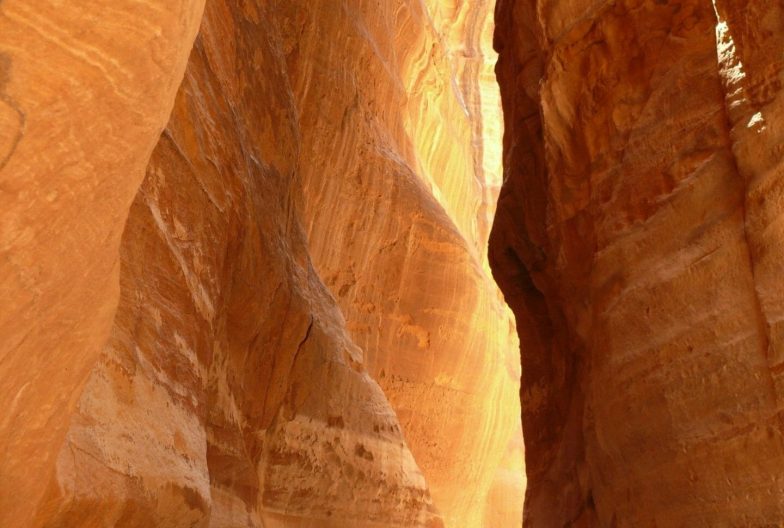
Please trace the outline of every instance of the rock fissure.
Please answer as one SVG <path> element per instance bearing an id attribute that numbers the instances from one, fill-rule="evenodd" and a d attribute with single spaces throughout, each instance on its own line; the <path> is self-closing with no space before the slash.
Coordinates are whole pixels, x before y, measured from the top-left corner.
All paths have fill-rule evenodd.
<path id="1" fill-rule="evenodd" d="M 314 316 L 311 315 L 306 331 L 302 339 L 298 344 L 292 358 L 291 365 L 292 363 L 292 370 L 296 364 L 299 355 L 303 347 L 307 342 L 310 336 L 315 320 Z"/>

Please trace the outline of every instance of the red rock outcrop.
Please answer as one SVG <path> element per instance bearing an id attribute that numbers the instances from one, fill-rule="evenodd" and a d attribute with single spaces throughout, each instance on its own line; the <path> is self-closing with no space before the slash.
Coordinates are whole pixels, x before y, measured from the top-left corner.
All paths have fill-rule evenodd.
<path id="1" fill-rule="evenodd" d="M 784 429 L 781 424 L 781 309 L 781 219 L 782 11 L 775 1 L 619 0 L 615 2 L 502 0 L 498 7 L 499 76 L 505 112 L 505 182 L 491 239 L 491 265 L 516 314 L 523 361 L 522 401 L 528 475 L 525 526 L 773 526 L 783 523 Z"/>
<path id="2" fill-rule="evenodd" d="M 520 459 L 517 343 L 512 320 L 489 273 L 483 250 L 499 184 L 498 149 L 482 147 L 497 130 L 497 101 L 488 64 L 492 3 L 334 2 L 207 1 L 201 28 L 182 76 L 202 9 L 201 3 L 93 2 L 82 9 L 6 0 L 0 4 L 0 122 L 11 134 L 0 137 L 0 175 L 5 209 L 2 227 L 2 296 L 12 301 L 0 313 L 3 448 L 0 519 L 2 526 L 408 527 L 517 525 L 521 494 Z"/>

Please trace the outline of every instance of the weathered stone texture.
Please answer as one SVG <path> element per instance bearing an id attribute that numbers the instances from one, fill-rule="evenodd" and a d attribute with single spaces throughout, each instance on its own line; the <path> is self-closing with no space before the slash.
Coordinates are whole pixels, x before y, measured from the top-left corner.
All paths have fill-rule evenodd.
<path id="1" fill-rule="evenodd" d="M 3 526 L 80 527 L 467 527 L 517 525 L 523 485 L 519 424 L 517 343 L 511 315 L 490 275 L 484 250 L 500 182 L 499 145 L 484 148 L 500 131 L 498 97 L 491 72 L 492 2 L 371 2 L 356 0 L 304 2 L 210 0 L 206 2 L 94 1 L 77 6 L 7 0 L 0 4 L 0 157 L 2 287 L 0 388 L 6 413 L 0 422 L 0 522 Z"/>
<path id="2" fill-rule="evenodd" d="M 499 79 L 505 109 L 505 183 L 491 241 L 491 264 L 517 316 L 523 359 L 522 403 L 529 483 L 526 507 L 526 526 L 773 526 L 784 521 L 781 501 L 784 442 L 781 415 L 779 314 L 782 305 L 780 228 L 780 106 L 782 14 L 776 2 L 714 2 L 699 0 L 593 2 L 508 0 L 498 6 Z"/>

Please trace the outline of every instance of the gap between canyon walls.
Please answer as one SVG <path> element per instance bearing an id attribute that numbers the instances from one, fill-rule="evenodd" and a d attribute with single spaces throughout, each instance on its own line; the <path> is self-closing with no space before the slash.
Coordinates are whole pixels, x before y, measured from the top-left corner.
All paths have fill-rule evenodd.
<path id="1" fill-rule="evenodd" d="M 783 354 L 780 337 L 784 298 L 780 283 L 784 233 L 781 228 L 783 82 L 784 12 L 776 2 L 721 0 L 573 2 L 563 1 L 499 0 L 496 41 L 505 122 L 503 186 L 490 243 L 491 267 L 516 315 L 523 359 L 522 404 L 528 479 L 524 526 L 758 526 L 782 524 L 784 511 L 778 498 L 782 492 L 781 367 Z"/>
<path id="2" fill-rule="evenodd" d="M 491 66 L 492 2 L 262 1 L 209 0 L 166 129 L 158 139 L 178 78 L 163 79 L 158 69 L 181 73 L 202 4 L 186 2 L 170 21 L 162 4 L 93 1 L 91 19 L 61 9 L 57 19 L 36 19 L 19 0 L 7 0 L 0 5 L 5 36 L 33 23 L 58 34 L 62 40 L 43 39 L 83 89 L 74 95 L 53 80 L 52 93 L 64 92 L 63 107 L 46 105 L 49 90 L 25 92 L 14 75 L 37 79 L 34 59 L 12 72 L 3 97 L 13 97 L 27 117 L 25 133 L 2 171 L 49 176 L 52 147 L 44 122 L 60 123 L 66 110 L 89 108 L 84 114 L 70 112 L 62 133 L 63 163 L 77 168 L 74 183 L 62 193 L 85 198 L 59 214 L 70 231 L 53 255 L 43 247 L 19 249 L 18 254 L 91 271 L 75 282 L 53 270 L 42 287 L 79 293 L 22 307 L 47 319 L 26 318 L 10 335 L 22 344 L 13 356 L 14 373 L 3 367 L 3 394 L 13 394 L 11 419 L 3 422 L 5 450 L 2 520 L 7 525 L 55 528 L 98 525 L 220 528 L 253 527 L 518 527 L 524 486 L 519 400 L 519 353 L 513 318 L 490 275 L 484 248 L 500 180 L 499 111 Z M 48 362 L 34 350 L 56 350 L 73 374 L 25 367 Z M 52 344 L 32 328 L 56 319 L 74 322 Z M 40 207 L 18 225 L 50 224 L 51 207 Z M 151 27 L 128 39 L 111 39 L 110 27 Z M 145 177 L 128 212 L 128 203 L 148 158 Z M 2 40 L 2 47 L 17 65 L 19 51 Z M 67 318 L 67 309 L 84 315 L 86 323 Z M 117 137 L 113 119 L 131 132 Z M 29 286 L 20 271 L 20 292 Z M 140 71 L 122 68 L 127 60 Z M 85 137 L 73 144 L 76 129 Z"/>

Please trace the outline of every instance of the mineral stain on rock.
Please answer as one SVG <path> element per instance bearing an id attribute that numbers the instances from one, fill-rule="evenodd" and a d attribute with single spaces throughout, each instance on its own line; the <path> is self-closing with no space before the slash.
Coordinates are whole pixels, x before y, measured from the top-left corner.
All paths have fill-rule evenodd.
<path id="1" fill-rule="evenodd" d="M 11 56 L 7 53 L 0 52 L 0 93 L 4 93 L 6 85 L 10 79 L 11 71 Z"/>

